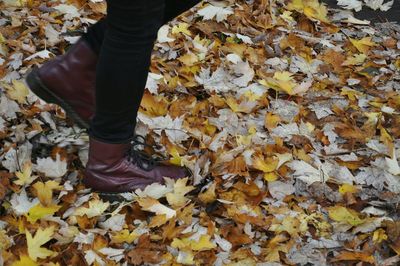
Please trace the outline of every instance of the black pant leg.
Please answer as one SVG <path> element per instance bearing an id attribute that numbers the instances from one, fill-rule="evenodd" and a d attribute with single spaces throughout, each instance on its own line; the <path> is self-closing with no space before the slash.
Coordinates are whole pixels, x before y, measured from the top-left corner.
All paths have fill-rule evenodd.
<path id="1" fill-rule="evenodd" d="M 101 47 L 97 69 L 96 88 L 96 112 L 91 125 L 90 134 L 97 139 L 110 143 L 117 143 L 126 142 L 133 135 L 137 115 L 148 74 L 151 54 L 158 30 L 162 26 L 165 5 L 164 0 L 108 0 L 108 8 L 107 27 L 105 33 L 103 43 Z"/>
<path id="2" fill-rule="evenodd" d="M 164 24 L 186 11 L 200 2 L 200 0 L 165 0 L 165 8 L 163 20 L 163 24 Z M 84 34 L 83 37 L 91 46 L 96 53 L 99 54 L 104 37 L 105 31 L 107 26 L 106 17 L 93 25 L 88 29 L 87 33 Z"/>

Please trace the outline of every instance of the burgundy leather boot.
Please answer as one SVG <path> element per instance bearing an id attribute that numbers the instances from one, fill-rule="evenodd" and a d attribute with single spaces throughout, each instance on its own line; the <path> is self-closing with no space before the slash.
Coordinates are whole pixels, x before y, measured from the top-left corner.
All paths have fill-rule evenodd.
<path id="1" fill-rule="evenodd" d="M 64 55 L 59 56 L 52 60 L 45 63 L 42 67 L 34 69 L 27 77 L 27 82 L 31 90 L 39 97 L 46 102 L 56 104 L 62 107 L 70 118 L 80 126 L 84 128 L 89 128 L 89 122 L 94 114 L 95 108 L 95 80 L 97 59 L 97 55 L 91 48 L 88 43 L 81 38 L 78 42 L 71 47 Z"/>
<path id="2" fill-rule="evenodd" d="M 87 188 L 91 188 L 95 191 L 100 192 L 113 193 L 132 192 L 138 189 L 143 189 L 148 185 L 155 183 L 164 183 L 163 177 L 167 177 L 175 179 L 182 178 L 189 176 L 190 172 L 184 168 L 176 166 L 170 166 L 159 164 L 147 156 L 142 152 L 135 148 L 139 145 L 147 145 L 142 142 L 135 139 L 131 142 L 119 144 L 111 144 L 100 141 L 90 137 L 89 150 L 89 159 L 86 167 L 84 180 L 83 181 Z"/>

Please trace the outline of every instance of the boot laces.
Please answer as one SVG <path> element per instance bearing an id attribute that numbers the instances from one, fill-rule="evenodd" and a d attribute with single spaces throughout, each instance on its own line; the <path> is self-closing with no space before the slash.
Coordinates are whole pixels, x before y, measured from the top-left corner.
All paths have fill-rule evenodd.
<path id="1" fill-rule="evenodd" d="M 142 169 L 146 171 L 150 171 L 154 169 L 157 164 L 166 159 L 161 157 L 157 158 L 153 157 L 154 156 L 149 155 L 142 150 L 146 147 L 154 148 L 153 147 L 153 146 L 146 143 L 144 137 L 140 135 L 135 135 L 131 143 L 132 145 L 129 154 L 130 159 L 135 163 Z"/>

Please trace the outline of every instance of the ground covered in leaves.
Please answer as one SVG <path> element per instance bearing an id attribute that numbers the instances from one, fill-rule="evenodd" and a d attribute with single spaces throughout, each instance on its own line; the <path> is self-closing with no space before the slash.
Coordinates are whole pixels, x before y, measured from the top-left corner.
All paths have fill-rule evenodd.
<path id="1" fill-rule="evenodd" d="M 149 143 L 159 143 L 156 149 L 147 151 L 169 157 L 171 163 L 188 166 L 193 172 L 193 178 L 148 187 L 145 191 L 124 194 L 125 202 L 109 202 L 82 186 L 82 171 L 87 159 L 87 134 L 68 121 L 59 107 L 42 102 L 25 87 L 24 77 L 32 68 L 63 52 L 78 38 L 84 28 L 104 16 L 105 2 L 77 0 L 65 1 L 7 0 L 0 3 L 0 196 L 2 200 L 0 229 L 1 265 L 267 265 L 398 265 L 400 260 L 400 166 L 400 114 L 400 31 L 398 25 L 388 23 L 371 26 L 365 21 L 357 20 L 346 10 L 328 10 L 316 0 L 267 1 L 229 1 L 205 2 L 162 28 L 155 49 L 146 92 L 143 99 L 137 132 L 146 136 Z M 362 1 L 349 1 L 353 7 Z"/>

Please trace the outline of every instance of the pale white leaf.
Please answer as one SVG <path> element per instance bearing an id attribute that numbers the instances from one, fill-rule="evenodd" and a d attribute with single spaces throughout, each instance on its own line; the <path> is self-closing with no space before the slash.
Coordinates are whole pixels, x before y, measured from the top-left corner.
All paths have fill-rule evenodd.
<path id="1" fill-rule="evenodd" d="M 110 217 L 110 218 L 103 222 L 99 223 L 100 227 L 106 230 L 115 231 L 120 231 L 122 230 L 124 225 L 125 225 L 125 214 L 117 214 L 115 215 Z"/>
<path id="2" fill-rule="evenodd" d="M 14 213 L 18 215 L 22 215 L 28 213 L 30 209 L 34 206 L 39 203 L 38 197 L 32 200 L 29 200 L 26 192 L 23 188 L 20 193 L 21 194 L 13 193 L 10 201 L 11 205 L 12 210 L 13 208 Z"/>
<path id="3" fill-rule="evenodd" d="M 58 153 L 56 156 L 56 160 L 54 160 L 50 157 L 46 158 L 38 158 L 36 163 L 35 170 L 43 173 L 48 177 L 54 178 L 58 178 L 64 176 L 67 172 L 67 163 L 65 160 L 61 160 L 60 156 Z"/>
<path id="4" fill-rule="evenodd" d="M 159 29 L 158 34 L 157 40 L 159 43 L 170 42 L 174 41 L 176 39 L 168 37 L 168 35 L 170 31 L 170 26 L 168 25 L 164 25 Z"/>
<path id="5" fill-rule="evenodd" d="M 52 54 L 51 52 L 45 49 L 45 50 L 40 51 L 26 58 L 25 57 L 25 61 L 28 61 L 38 57 L 44 59 L 50 58 L 50 54 Z"/>
<path id="6" fill-rule="evenodd" d="M 358 12 L 359 11 L 361 11 L 363 4 L 360 0 L 337 0 L 337 4 L 343 8 L 348 9 L 353 9 Z"/>
<path id="7" fill-rule="evenodd" d="M 96 262 L 101 266 L 106 266 L 106 264 L 103 260 L 96 252 L 92 250 L 87 250 L 89 251 L 83 251 L 85 252 L 85 256 L 84 257 L 88 265 L 92 265 L 95 261 Z"/>
<path id="8" fill-rule="evenodd" d="M 211 20 L 215 18 L 216 18 L 216 21 L 219 22 L 226 20 L 228 16 L 234 13 L 232 9 L 229 7 L 222 7 L 210 5 L 208 5 L 202 9 L 198 11 L 198 15 L 202 16 L 203 18 L 203 20 Z"/>
<path id="9" fill-rule="evenodd" d="M 77 18 L 81 16 L 79 11 L 75 6 L 71 5 L 63 4 L 61 4 L 54 7 L 52 7 L 61 13 L 64 14 L 66 19 L 70 19 Z"/>
<path id="10" fill-rule="evenodd" d="M 323 176 L 322 172 L 318 169 L 315 168 L 311 165 L 303 161 L 299 160 L 295 160 L 286 164 L 288 166 L 293 170 L 295 171 L 293 174 L 294 177 L 301 180 L 309 185 L 313 184 L 315 182 L 322 182 L 326 181 L 327 177 L 323 177 Z"/>

